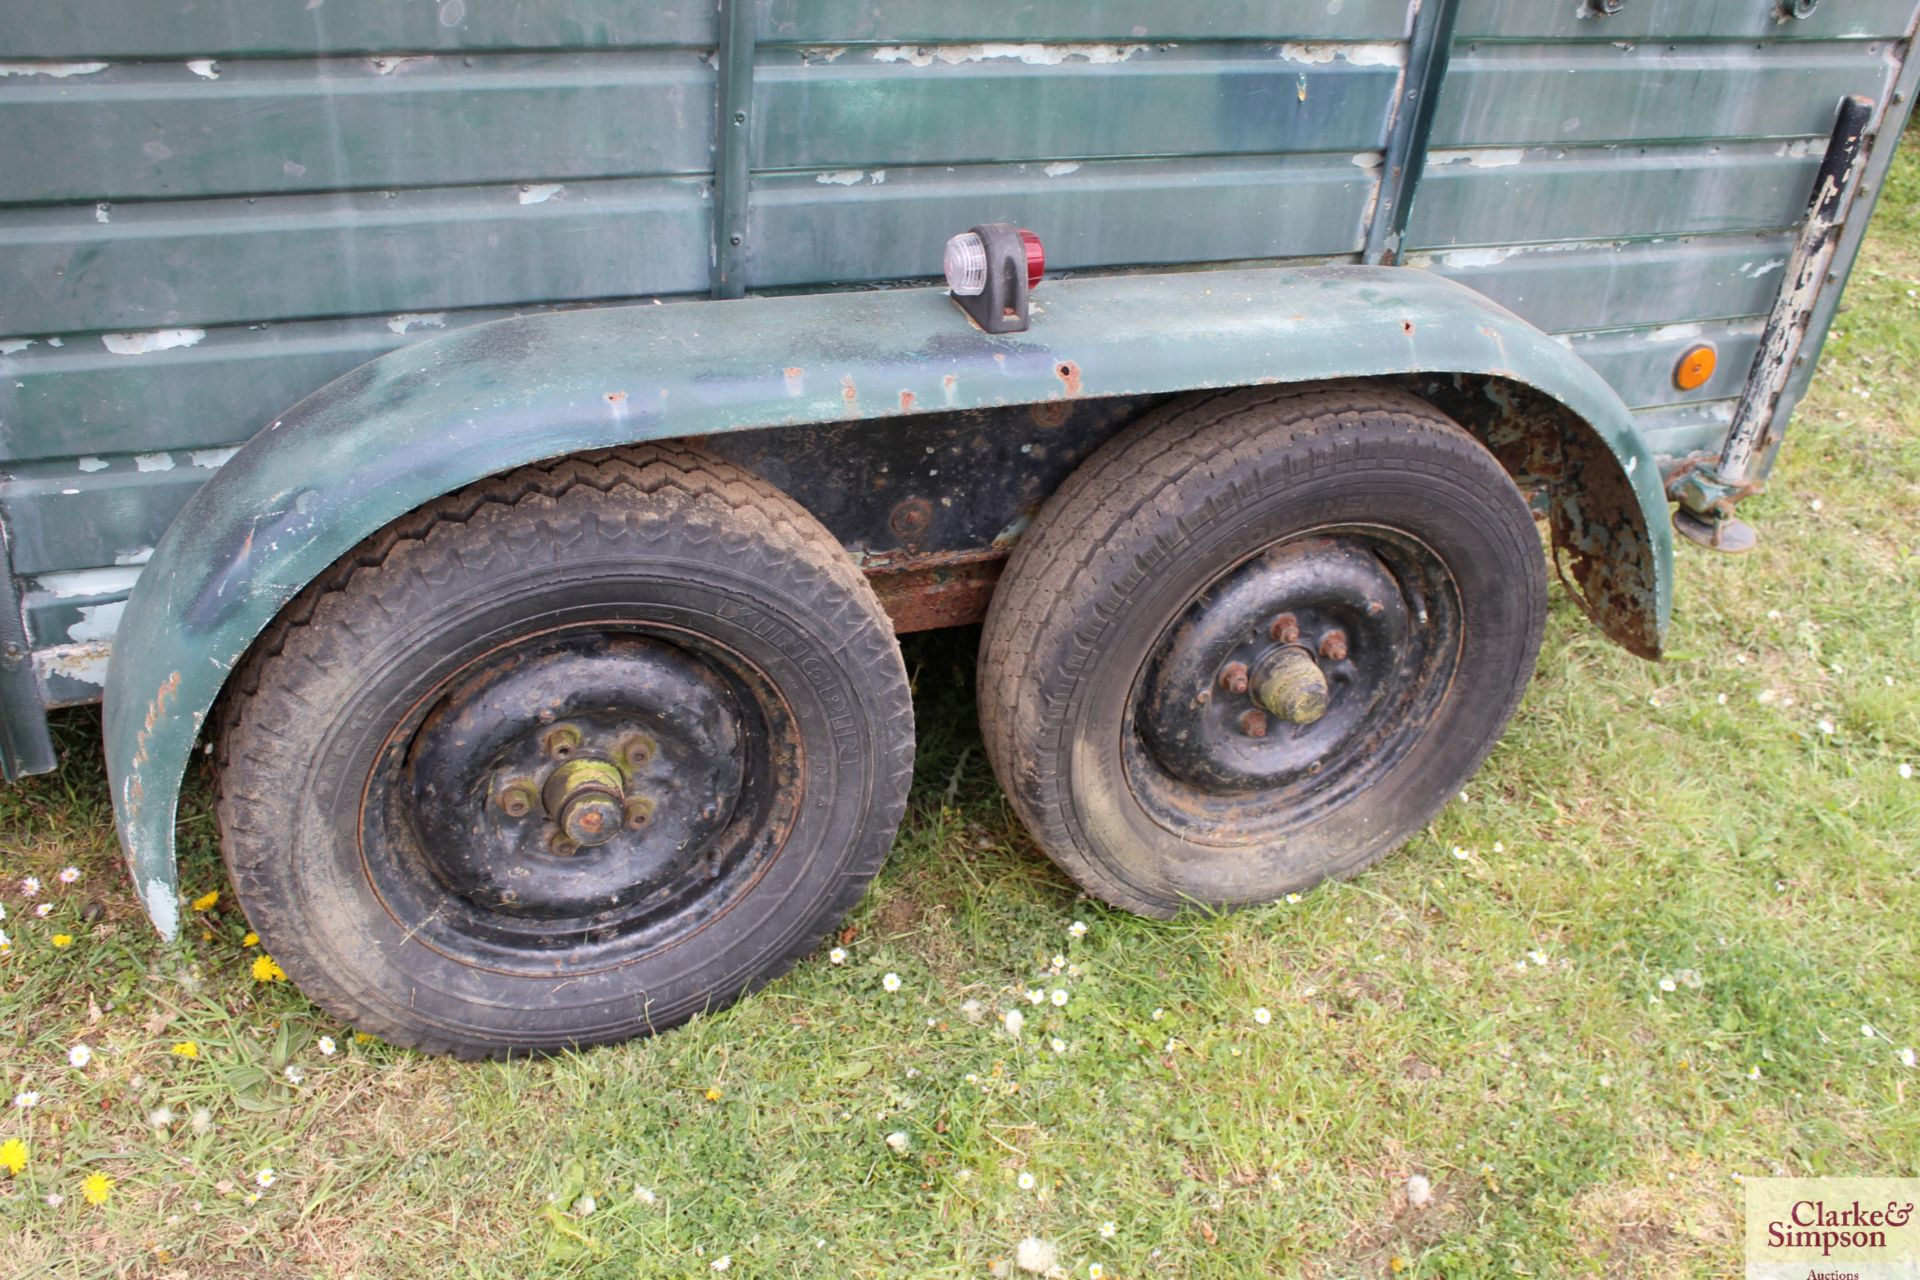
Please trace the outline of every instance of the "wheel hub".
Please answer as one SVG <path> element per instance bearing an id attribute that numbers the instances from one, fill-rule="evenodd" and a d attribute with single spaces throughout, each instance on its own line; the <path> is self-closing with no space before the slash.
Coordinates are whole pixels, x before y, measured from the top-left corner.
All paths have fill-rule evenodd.
<path id="1" fill-rule="evenodd" d="M 1314 776 L 1363 731 L 1370 712 L 1401 676 L 1421 620 L 1394 571 L 1362 541 L 1315 536 L 1273 548 L 1246 562 L 1203 591 L 1171 629 L 1149 666 L 1135 723 L 1154 762 L 1180 782 L 1214 794 L 1267 790 Z"/>
<path id="2" fill-rule="evenodd" d="M 405 816 L 427 868 L 444 886 L 477 908 L 524 917 L 586 920 L 657 895 L 678 893 L 721 874 L 716 836 L 730 821 L 742 791 L 747 736 L 740 703 L 728 682 L 704 659 L 663 641 L 593 634 L 566 638 L 498 661 L 449 693 L 419 727 L 408 758 Z"/>

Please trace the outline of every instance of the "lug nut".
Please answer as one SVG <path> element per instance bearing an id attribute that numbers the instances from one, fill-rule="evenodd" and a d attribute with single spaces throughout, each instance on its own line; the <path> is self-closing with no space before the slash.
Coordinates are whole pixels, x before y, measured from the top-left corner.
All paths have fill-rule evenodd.
<path id="1" fill-rule="evenodd" d="M 637 796 L 628 798 L 624 810 L 626 827 L 637 830 L 644 828 L 651 822 L 655 810 L 654 802 L 650 798 Z"/>
<path id="2" fill-rule="evenodd" d="M 1272 639 L 1284 643 L 1290 644 L 1298 641 L 1300 632 L 1297 618 L 1292 612 L 1278 614 L 1272 621 L 1269 634 Z"/>
<path id="3" fill-rule="evenodd" d="M 1245 694 L 1249 687 L 1249 674 L 1247 664 L 1236 661 L 1228 664 L 1221 670 L 1219 680 L 1222 688 L 1234 694 Z"/>
<path id="4" fill-rule="evenodd" d="M 526 816 L 533 808 L 536 797 L 531 783 L 523 779 L 514 781 L 502 787 L 496 798 L 497 802 L 502 810 L 508 817 L 517 818 Z"/>
<path id="5" fill-rule="evenodd" d="M 656 750 L 653 741 L 643 734 L 636 734 L 624 739 L 619 748 L 620 755 L 629 770 L 636 770 L 643 767 L 653 759 Z"/>
<path id="6" fill-rule="evenodd" d="M 577 842 L 563 832 L 555 832 L 549 838 L 548 845 L 551 852 L 558 856 L 570 856 L 578 852 L 580 846 Z"/>
<path id="7" fill-rule="evenodd" d="M 1335 629 L 1323 636 L 1319 645 L 1319 652 L 1322 657 L 1331 661 L 1344 661 L 1348 656 L 1348 645 L 1347 638 L 1342 630 Z"/>
<path id="8" fill-rule="evenodd" d="M 1239 718 L 1239 726 L 1242 733 L 1253 738 L 1264 738 L 1268 732 L 1268 721 L 1265 713 L 1257 708 L 1245 711 Z"/>
<path id="9" fill-rule="evenodd" d="M 570 755 L 580 746 L 582 739 L 579 730 L 571 726 L 562 725 L 551 729 L 542 738 L 543 751 L 556 758 L 564 758 Z"/>

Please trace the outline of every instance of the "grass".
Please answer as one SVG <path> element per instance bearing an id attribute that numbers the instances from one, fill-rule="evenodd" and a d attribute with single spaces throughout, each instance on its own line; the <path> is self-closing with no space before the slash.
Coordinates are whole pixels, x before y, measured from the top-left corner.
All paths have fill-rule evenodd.
<path id="1" fill-rule="evenodd" d="M 1005 1269 L 1024 1236 L 1049 1241 L 1069 1275 L 1190 1276 L 1726 1275 L 1738 1268 L 1741 1176 L 1913 1172 L 1920 1155 L 1920 1076 L 1898 1054 L 1920 1040 L 1920 782 L 1898 772 L 1920 759 L 1920 160 L 1910 146 L 1898 163 L 1822 367 L 1768 492 L 1741 508 L 1764 534 L 1758 552 L 1736 560 L 1682 547 L 1672 657 L 1648 666 L 1612 648 L 1557 599 L 1537 679 L 1505 740 L 1464 797 L 1400 854 L 1359 878 L 1271 909 L 1162 925 L 1085 902 L 1027 841 L 990 778 L 971 713 L 972 633 L 909 639 L 922 728 L 914 806 L 887 869 L 845 929 L 846 964 L 818 955 L 758 997 L 661 1039 L 532 1064 L 461 1066 L 357 1039 L 280 982 L 260 981 L 214 850 L 202 776 L 182 829 L 188 897 L 220 892 L 173 947 L 158 944 L 125 889 L 91 715 L 62 717 L 63 770 L 0 794 L 1 895 L 13 948 L 0 962 L 0 1079 L 40 1102 L 0 1114 L 0 1136 L 26 1142 L 26 1170 L 0 1182 L 0 1238 L 15 1276 L 694 1276 L 841 1276 L 978 1276 Z M 114 1180 L 105 1204 L 86 1204 L 82 1180 L 97 1172 Z M 1413 1174 L 1430 1181 L 1430 1203 L 1408 1203 Z"/>

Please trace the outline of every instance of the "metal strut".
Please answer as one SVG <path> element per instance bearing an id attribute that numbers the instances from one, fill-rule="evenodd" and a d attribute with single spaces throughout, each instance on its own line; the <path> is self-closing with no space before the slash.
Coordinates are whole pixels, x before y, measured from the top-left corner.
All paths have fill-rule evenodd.
<path id="1" fill-rule="evenodd" d="M 737 298 L 744 295 L 746 279 L 749 185 L 757 0 L 720 0 L 720 44 L 715 56 L 719 75 L 714 163 L 714 200 L 712 230 L 711 291 L 714 298 Z"/>

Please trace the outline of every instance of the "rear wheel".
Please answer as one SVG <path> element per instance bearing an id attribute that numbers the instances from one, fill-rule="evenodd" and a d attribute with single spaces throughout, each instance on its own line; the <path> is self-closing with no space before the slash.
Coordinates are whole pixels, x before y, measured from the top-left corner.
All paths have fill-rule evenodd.
<path id="1" fill-rule="evenodd" d="M 1545 615 L 1545 560 L 1526 504 L 1494 457 L 1426 401 L 1390 389 L 1237 391 L 1161 410 L 1104 445 L 1050 500 L 1008 564 L 985 627 L 978 679 L 985 744 L 1004 788 L 1043 849 L 1093 895 L 1147 915 L 1265 901 L 1357 869 L 1417 831 L 1479 765 L 1503 730 L 1532 672 Z"/>
<path id="2" fill-rule="evenodd" d="M 782 971 L 840 919 L 878 868 L 899 823 L 912 761 L 911 707 L 899 652 L 880 604 L 831 536 L 792 500 L 726 463 L 693 450 L 659 447 L 529 469 L 477 484 L 389 527 L 311 586 L 255 648 L 223 713 L 217 810 L 231 879 L 261 942 L 308 995 L 354 1025 L 405 1045 L 468 1056 L 559 1049 L 658 1031 L 725 1004 Z"/>

